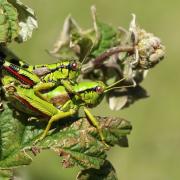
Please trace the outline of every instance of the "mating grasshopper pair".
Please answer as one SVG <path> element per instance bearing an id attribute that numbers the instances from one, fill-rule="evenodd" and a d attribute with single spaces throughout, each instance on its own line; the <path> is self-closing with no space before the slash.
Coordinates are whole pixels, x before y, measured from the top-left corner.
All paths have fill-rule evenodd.
<path id="1" fill-rule="evenodd" d="M 29 66 L 24 63 L 20 61 L 18 65 L 5 61 L 1 60 L 2 76 L 2 81 L 3 87 L 6 96 L 15 108 L 32 116 L 36 117 L 40 117 L 47 118 L 48 122 L 46 128 L 41 136 L 36 140 L 38 141 L 44 138 L 47 134 L 53 122 L 58 121 L 61 119 L 73 116 L 77 113 L 80 107 L 83 107 L 86 115 L 99 132 L 100 137 L 102 141 L 104 141 L 104 137 L 101 129 L 98 122 L 88 109 L 88 107 L 94 107 L 98 105 L 103 98 L 104 94 L 113 88 L 113 86 L 123 80 L 121 80 L 116 83 L 112 85 L 107 87 L 103 82 L 99 82 L 89 81 L 76 83 L 76 79 L 80 72 L 80 67 L 78 62 L 64 61 L 54 64 L 47 65 L 43 65 Z"/>

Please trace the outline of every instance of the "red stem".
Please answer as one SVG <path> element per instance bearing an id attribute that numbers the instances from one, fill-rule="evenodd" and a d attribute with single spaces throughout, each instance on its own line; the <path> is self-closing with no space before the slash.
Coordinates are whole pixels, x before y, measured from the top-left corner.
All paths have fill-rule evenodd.
<path id="1" fill-rule="evenodd" d="M 134 47 L 130 46 L 126 46 L 122 47 L 118 47 L 112 48 L 106 51 L 102 54 L 94 59 L 93 63 L 96 68 L 102 65 L 103 61 L 104 61 L 109 57 L 115 54 L 122 52 L 132 52 L 134 51 Z"/>

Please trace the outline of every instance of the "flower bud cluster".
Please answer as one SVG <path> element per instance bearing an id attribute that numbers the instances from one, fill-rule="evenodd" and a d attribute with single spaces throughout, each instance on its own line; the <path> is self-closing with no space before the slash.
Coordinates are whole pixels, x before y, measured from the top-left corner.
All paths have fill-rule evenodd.
<path id="1" fill-rule="evenodd" d="M 138 67 L 144 69 L 148 69 L 152 67 L 158 63 L 158 62 L 164 58 L 165 52 L 165 48 L 162 44 L 159 38 L 155 36 L 151 33 L 146 32 L 144 29 L 139 28 L 136 24 L 135 19 L 135 15 L 133 15 L 133 19 L 131 22 L 129 30 L 130 30 L 131 40 L 135 48 L 134 61 L 133 63 L 134 67 Z"/>

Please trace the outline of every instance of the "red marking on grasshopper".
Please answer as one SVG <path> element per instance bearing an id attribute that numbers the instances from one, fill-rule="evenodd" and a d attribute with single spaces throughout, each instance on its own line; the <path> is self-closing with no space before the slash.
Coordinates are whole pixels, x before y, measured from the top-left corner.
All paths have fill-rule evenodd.
<path id="1" fill-rule="evenodd" d="M 32 81 L 32 80 L 25 76 L 20 74 L 16 71 L 10 67 L 8 67 L 4 66 L 4 69 L 18 79 L 21 83 L 32 86 L 36 84 Z"/>

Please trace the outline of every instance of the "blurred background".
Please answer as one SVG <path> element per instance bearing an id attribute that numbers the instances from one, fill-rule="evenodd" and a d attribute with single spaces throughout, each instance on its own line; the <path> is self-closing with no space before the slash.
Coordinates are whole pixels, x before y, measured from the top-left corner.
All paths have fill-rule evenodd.
<path id="1" fill-rule="evenodd" d="M 51 48 L 62 27 L 65 17 L 70 13 L 79 23 L 81 27 L 87 28 L 92 26 L 92 22 L 90 12 L 90 6 L 94 4 L 97 8 L 98 13 L 100 18 L 106 22 L 111 24 L 116 27 L 120 26 L 128 28 L 131 18 L 131 13 L 137 14 L 137 22 L 143 28 L 161 38 L 162 42 L 166 47 L 166 56 L 164 60 L 151 71 L 143 83 L 143 85 L 149 93 L 151 97 L 137 102 L 128 108 L 117 112 L 113 112 L 114 116 L 119 116 L 131 121 L 133 128 L 131 135 L 129 135 L 129 148 L 121 148 L 115 147 L 109 152 L 108 157 L 113 164 L 117 172 L 119 179 L 124 180 L 180 180 L 180 157 L 179 153 L 180 147 L 180 105 L 179 101 L 180 85 L 180 49 L 180 0 L 153 0 L 149 1 L 139 0 L 75 0 L 38 0 L 34 1 L 30 0 L 22 0 L 22 2 L 30 6 L 35 10 L 39 24 L 39 29 L 34 32 L 32 39 L 20 45 L 16 44 L 11 45 L 11 49 L 19 56 L 29 63 L 49 63 L 55 61 L 44 51 Z M 74 180 L 79 168 L 67 169 L 63 169 L 61 165 L 61 161 L 57 155 L 51 152 L 43 152 L 35 158 L 31 165 L 22 169 L 21 173 L 24 180 Z M 103 104 L 94 110 L 94 114 L 99 115 L 108 116 L 112 113 L 106 104 Z"/>

